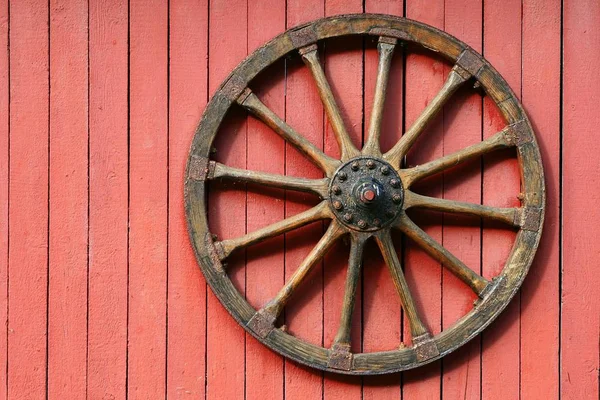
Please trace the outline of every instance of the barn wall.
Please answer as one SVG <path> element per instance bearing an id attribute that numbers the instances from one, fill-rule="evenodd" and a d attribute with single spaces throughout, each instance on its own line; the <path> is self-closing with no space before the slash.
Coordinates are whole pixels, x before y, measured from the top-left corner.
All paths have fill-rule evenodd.
<path id="1" fill-rule="evenodd" d="M 600 395 L 600 274 L 597 267 L 600 253 L 600 173 L 597 108 L 600 98 L 600 3 L 596 0 L 381 0 L 232 0 L 162 1 L 0 0 L 0 213 L 0 399 L 148 399 L 153 398 L 258 399 L 517 399 L 597 399 Z M 188 242 L 183 205 L 184 167 L 192 135 L 206 103 L 224 78 L 244 57 L 273 36 L 297 24 L 330 15 L 361 12 L 386 13 L 416 19 L 449 32 L 481 52 L 498 69 L 521 100 L 537 133 L 545 168 L 548 201 L 543 239 L 526 281 L 506 311 L 484 333 L 452 355 L 420 369 L 383 377 L 350 378 L 309 370 L 272 353 L 237 326 L 207 287 Z M 259 94 L 270 107 L 329 154 L 338 154 L 336 142 L 306 68 L 296 60 L 283 60 L 260 78 Z M 327 44 L 321 56 L 355 144 L 364 142 L 377 66 L 377 52 L 372 42 L 337 40 Z M 310 249 L 324 226 L 312 226 L 249 250 L 232 261 L 230 276 L 252 305 L 259 306 L 272 297 Z M 223 129 L 228 136 L 215 142 L 217 160 L 233 166 L 290 175 L 318 176 L 318 171 L 261 123 L 235 111 Z M 406 161 L 416 165 L 474 143 L 504 127 L 492 102 L 473 91 L 459 91 Z M 450 67 L 426 54 L 398 52 L 392 70 L 384 124 L 384 146 L 389 148 L 440 88 Z M 345 249 L 337 245 L 312 277 L 308 288 L 286 311 L 286 323 L 293 334 L 327 347 L 335 334 L 345 275 Z M 393 285 L 373 247 L 370 266 L 363 272 L 355 326 L 355 352 L 391 349 L 408 333 Z M 236 190 L 226 186 L 210 194 L 209 219 L 219 237 L 238 236 L 303 210 L 311 201 L 300 195 L 271 191 Z M 513 232 L 477 220 L 431 214 L 418 219 L 429 234 L 488 277 L 500 270 L 514 238 Z M 432 331 L 439 332 L 462 316 L 472 302 L 459 281 L 422 252 L 403 243 L 407 279 Z M 431 195 L 501 206 L 515 205 L 520 180 L 514 159 L 490 154 L 456 176 L 448 174 L 422 188 Z"/>

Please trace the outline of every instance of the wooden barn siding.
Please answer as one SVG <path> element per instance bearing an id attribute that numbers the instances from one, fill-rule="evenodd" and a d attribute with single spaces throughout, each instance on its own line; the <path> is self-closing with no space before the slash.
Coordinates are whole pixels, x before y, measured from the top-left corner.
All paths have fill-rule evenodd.
<path id="1" fill-rule="evenodd" d="M 596 0 L 432 0 L 309 0 L 240 0 L 160 1 L 0 0 L 0 209 L 0 326 L 0 399 L 130 399 L 162 398 L 251 399 L 456 399 L 599 399 L 600 282 L 599 257 L 600 145 L 595 133 L 600 125 L 600 3 Z M 183 171 L 192 135 L 207 100 L 230 70 L 257 46 L 287 28 L 320 17 L 351 12 L 378 12 L 407 16 L 441 28 L 483 52 L 520 96 L 537 132 L 544 162 L 548 199 L 544 235 L 534 263 L 522 289 L 505 313 L 480 337 L 448 357 L 419 370 L 383 377 L 345 378 L 306 369 L 271 353 L 237 326 L 206 287 L 189 246 L 182 203 Z M 363 116 L 369 116 L 377 58 L 373 45 L 334 41 L 321 53 L 327 69 L 346 121 L 356 144 L 364 140 Z M 300 62 L 291 61 L 274 66 L 261 94 L 268 105 L 329 153 L 338 151 L 307 72 Z M 226 128 L 236 141 L 235 151 L 227 152 L 227 140 L 217 144 L 217 158 L 233 165 L 293 175 L 317 173 L 295 151 L 253 119 L 235 112 Z M 232 277 L 255 306 L 270 298 L 311 246 L 301 236 L 322 231 L 313 225 L 267 246 L 248 249 Z M 428 132 L 430 138 L 408 162 L 445 154 L 489 135 L 502 124 L 491 102 L 459 92 Z M 302 303 L 288 307 L 289 330 L 303 337 L 329 346 L 339 314 L 339 293 L 344 279 L 343 251 L 336 248 L 326 261 L 329 268 L 315 274 Z M 392 347 L 405 329 L 393 286 L 382 267 L 364 270 L 357 320 L 357 350 L 372 351 Z M 409 125 L 442 82 L 448 68 L 429 58 L 414 53 L 393 69 L 384 126 Z M 496 272 L 511 236 L 473 220 L 428 216 L 421 220 L 430 233 L 485 274 Z M 417 250 L 405 253 L 407 275 L 430 325 L 436 332 L 453 322 L 468 305 L 453 277 Z M 211 207 L 221 235 L 237 235 L 303 209 L 304 198 L 289 193 L 222 190 L 212 204 L 237 204 L 227 215 Z M 486 155 L 480 174 L 471 173 L 463 184 L 450 175 L 423 189 L 446 198 L 482 199 L 489 204 L 510 204 L 516 180 L 514 164 Z M 462 248 L 461 241 L 482 241 L 478 251 Z M 430 286 L 419 284 L 425 277 L 439 284 Z"/>

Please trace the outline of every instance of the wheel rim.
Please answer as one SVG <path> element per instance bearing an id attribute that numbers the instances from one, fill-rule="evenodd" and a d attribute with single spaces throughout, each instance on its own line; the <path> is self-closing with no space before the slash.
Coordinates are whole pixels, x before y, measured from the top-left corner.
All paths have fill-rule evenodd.
<path id="1" fill-rule="evenodd" d="M 185 202 L 189 233 L 198 262 L 212 290 L 238 323 L 265 345 L 288 358 L 318 369 L 357 375 L 381 374 L 406 370 L 434 361 L 463 345 L 487 327 L 506 306 L 519 288 L 531 264 L 540 239 L 544 216 L 545 196 L 541 158 L 533 130 L 521 105 L 504 80 L 490 64 L 473 50 L 457 39 L 432 27 L 407 19 L 382 15 L 357 14 L 321 19 L 287 31 L 261 47 L 234 69 L 209 102 L 194 137 L 188 161 L 185 184 Z M 350 237 L 350 252 L 341 321 L 332 348 L 324 348 L 301 340 L 275 327 L 275 322 L 291 295 L 314 265 L 336 241 L 345 235 Z M 367 141 L 361 151 L 350 140 L 318 58 L 318 40 L 347 35 L 371 35 L 379 37 L 379 67 Z M 350 324 L 364 243 L 371 238 L 377 242 L 398 292 L 410 329 L 412 345 L 395 350 L 372 353 L 350 353 Z M 268 109 L 247 86 L 258 73 L 282 57 L 295 52 L 299 53 L 312 74 L 340 148 L 341 160 L 336 160 L 326 155 Z M 209 231 L 206 214 L 206 192 L 208 180 L 228 179 L 314 193 L 323 200 L 311 209 L 241 237 L 216 241 Z M 379 145 L 380 126 L 391 59 L 394 49 L 402 41 L 415 43 L 443 55 L 454 64 L 442 89 L 392 149 L 382 155 Z M 232 252 L 315 221 L 332 220 L 323 237 L 276 296 L 259 310 L 254 309 L 235 288 L 227 275 L 223 262 Z M 233 106 L 241 106 L 270 127 L 321 169 L 327 177 L 322 179 L 295 178 L 235 169 L 209 160 L 211 146 L 227 110 Z M 498 107 L 506 121 L 506 127 L 492 137 L 457 152 L 413 168 L 401 168 L 401 161 L 416 140 L 458 87 L 471 80 L 476 80 Z M 409 190 L 415 182 L 443 171 L 460 162 L 501 148 L 516 147 L 521 177 L 521 207 L 499 208 L 422 196 Z M 432 336 L 418 314 L 391 240 L 391 229 L 398 229 L 451 271 L 479 296 L 472 310 L 440 334 Z M 472 215 L 501 222 L 519 229 L 511 252 L 501 273 L 489 281 L 474 272 L 430 237 L 409 218 L 405 211 L 411 207 Z"/>

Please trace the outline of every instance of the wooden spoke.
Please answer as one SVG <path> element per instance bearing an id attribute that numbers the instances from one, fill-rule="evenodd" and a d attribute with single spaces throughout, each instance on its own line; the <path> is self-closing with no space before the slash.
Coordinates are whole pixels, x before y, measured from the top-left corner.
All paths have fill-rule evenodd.
<path id="1" fill-rule="evenodd" d="M 208 176 L 212 179 L 227 179 L 241 182 L 252 183 L 284 189 L 313 193 L 323 198 L 327 198 L 328 184 L 328 178 L 318 179 L 311 179 L 285 176 L 261 172 L 251 171 L 230 167 L 220 163 L 211 161 L 211 172 Z"/>
<path id="2" fill-rule="evenodd" d="M 285 140 L 295 147 L 312 162 L 327 174 L 328 176 L 332 174 L 341 162 L 328 156 L 303 136 L 297 132 L 258 99 L 258 97 L 247 88 L 246 92 L 239 98 L 238 102 L 245 108 L 262 121 Z"/>
<path id="3" fill-rule="evenodd" d="M 415 304 L 401 267 L 401 265 L 394 247 L 389 229 L 387 229 L 375 236 L 376 241 L 382 253 L 384 260 L 388 267 L 401 300 L 402 305 L 409 322 L 412 338 L 422 337 L 430 333 L 423 323 L 419 315 Z"/>
<path id="4" fill-rule="evenodd" d="M 326 253 L 345 231 L 337 221 L 333 220 L 324 235 L 317 244 L 311 251 L 284 286 L 275 297 L 265 305 L 262 312 L 272 316 L 277 317 L 281 312 L 283 308 L 295 290 L 307 276 L 313 267 Z"/>
<path id="5" fill-rule="evenodd" d="M 467 81 L 468 75 L 461 67 L 455 65 L 450 72 L 448 77 L 442 88 L 426 107 L 407 132 L 401 138 L 391 150 L 383 156 L 394 166 L 399 166 L 401 161 L 408 151 L 424 130 L 427 125 L 437 114 L 443 107 L 447 101 L 463 82 Z"/>
<path id="6" fill-rule="evenodd" d="M 331 213 L 326 200 L 316 206 L 308 210 L 245 235 L 234 239 L 228 239 L 214 243 L 217 249 L 218 257 L 222 260 L 229 256 L 235 250 L 249 246 L 290 231 L 316 221 L 331 218 Z"/>
<path id="7" fill-rule="evenodd" d="M 521 213 L 519 208 L 499 208 L 470 203 L 451 200 L 435 198 L 420 195 L 410 191 L 405 191 L 405 208 L 410 208 L 414 207 L 428 209 L 442 212 L 446 212 L 460 214 L 465 214 L 502 222 L 512 226 L 519 226 Z"/>
<path id="8" fill-rule="evenodd" d="M 315 81 L 321 99 L 340 148 L 341 160 L 344 161 L 359 155 L 359 152 L 353 143 L 347 131 L 337 104 L 329 84 L 319 60 L 318 53 L 316 45 L 311 45 L 300 50 L 300 53 L 305 63 L 310 70 Z"/>
<path id="9" fill-rule="evenodd" d="M 395 46 L 396 39 L 387 39 L 384 41 L 380 38 L 378 45 L 379 60 L 372 111 L 371 113 L 367 143 L 365 145 L 363 149 L 363 154 L 373 156 L 381 156 L 380 143 L 381 126 L 389 76 L 390 67 Z"/>
<path id="10" fill-rule="evenodd" d="M 395 226 L 399 229 L 407 236 L 415 242 L 432 257 L 441 263 L 466 284 L 470 286 L 477 295 L 480 295 L 489 283 L 486 279 L 476 273 L 469 268 L 461 261 L 446 249 L 438 243 L 412 221 L 407 215 L 403 213 L 400 218 L 399 223 Z"/>
<path id="11" fill-rule="evenodd" d="M 481 142 L 465 148 L 456 152 L 416 167 L 408 168 L 400 171 L 405 188 L 409 188 L 415 182 L 453 167 L 468 160 L 481 156 L 489 152 L 499 149 L 510 147 L 512 143 L 506 139 L 507 130 L 506 129 L 497 133 L 491 137 Z"/>
<path id="12" fill-rule="evenodd" d="M 368 236 L 360 234 L 353 234 L 351 237 L 351 245 L 350 252 L 342 310 L 340 321 L 340 325 L 334 340 L 334 345 L 339 344 L 350 347 L 352 317 L 356 295 L 356 289 L 358 284 L 362 262 L 363 252 L 365 243 Z"/>

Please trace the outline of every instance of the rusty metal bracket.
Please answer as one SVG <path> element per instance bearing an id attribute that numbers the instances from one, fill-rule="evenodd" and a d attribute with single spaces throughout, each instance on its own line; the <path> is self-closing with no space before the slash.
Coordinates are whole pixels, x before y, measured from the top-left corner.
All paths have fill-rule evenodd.
<path id="1" fill-rule="evenodd" d="M 276 317 L 267 311 L 263 309 L 261 309 L 253 315 L 253 317 L 248 321 L 247 326 L 250 329 L 257 335 L 261 338 L 265 339 L 274 328 Z"/>
<path id="2" fill-rule="evenodd" d="M 188 174 L 189 178 L 195 181 L 203 181 L 207 178 L 209 171 L 209 158 L 193 155 L 190 159 L 188 170 Z"/>
<path id="3" fill-rule="evenodd" d="M 540 208 L 528 206 L 528 207 L 523 208 L 520 214 L 520 220 L 518 225 L 524 230 L 537 232 L 540 228 L 541 220 L 541 210 Z"/>
<path id="4" fill-rule="evenodd" d="M 456 64 L 461 67 L 474 77 L 477 77 L 479 72 L 484 64 L 483 60 L 471 49 L 467 48 L 461 53 L 456 62 Z"/>
<path id="5" fill-rule="evenodd" d="M 473 302 L 475 307 L 479 306 L 482 302 L 498 289 L 504 281 L 504 277 L 502 276 L 498 276 L 500 277 L 494 277 L 492 280 L 484 289 L 479 295 L 477 299 Z"/>
<path id="6" fill-rule="evenodd" d="M 510 145 L 519 146 L 523 144 L 528 143 L 532 141 L 531 132 L 526 121 L 525 120 L 521 120 L 508 126 L 506 130 L 504 135 L 506 140 Z"/>
<path id="7" fill-rule="evenodd" d="M 352 366 L 353 356 L 350 352 L 350 344 L 342 343 L 335 343 L 329 351 L 328 367 L 340 370 L 344 370 L 349 371 Z"/>
<path id="8" fill-rule="evenodd" d="M 288 34 L 293 46 L 298 49 L 317 42 L 318 38 L 313 26 L 312 25 L 293 30 L 288 33 Z"/>
<path id="9" fill-rule="evenodd" d="M 216 245 L 211 234 L 207 233 L 204 240 L 206 248 L 214 269 L 221 273 L 225 273 L 225 269 L 218 254 L 218 249 L 217 251 Z"/>
<path id="10" fill-rule="evenodd" d="M 439 350 L 435 341 L 431 337 L 429 333 L 424 334 L 416 337 L 412 340 L 416 355 L 417 361 L 421 362 L 430 359 L 439 355 Z"/>
<path id="11" fill-rule="evenodd" d="M 221 88 L 221 93 L 228 99 L 233 102 L 238 98 L 247 86 L 247 82 L 246 82 L 236 74 L 230 75 L 230 77 Z"/>
<path id="12" fill-rule="evenodd" d="M 382 37 L 395 38 L 402 40 L 409 41 L 414 41 L 414 38 L 406 32 L 401 30 L 391 28 L 379 27 L 375 27 L 369 30 L 369 34 L 373 35 L 377 35 Z"/>

